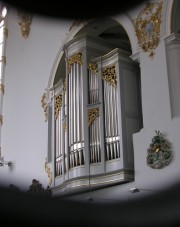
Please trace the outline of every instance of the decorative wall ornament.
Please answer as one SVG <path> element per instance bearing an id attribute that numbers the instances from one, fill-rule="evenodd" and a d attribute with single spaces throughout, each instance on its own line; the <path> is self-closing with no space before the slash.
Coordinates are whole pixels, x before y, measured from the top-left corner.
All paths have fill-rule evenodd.
<path id="1" fill-rule="evenodd" d="M 45 122 L 49 121 L 48 120 L 48 111 L 47 98 L 46 94 L 45 92 L 42 96 L 41 100 L 41 104 L 44 111 L 45 117 Z"/>
<path id="2" fill-rule="evenodd" d="M 62 95 L 60 95 L 56 97 L 55 100 L 55 120 L 58 118 L 60 109 L 61 109 L 62 105 Z"/>
<path id="3" fill-rule="evenodd" d="M 112 85 L 115 89 L 117 84 L 116 72 L 116 68 L 114 64 L 113 66 L 112 66 L 102 69 L 102 79 L 106 81 L 109 85 Z"/>
<path id="4" fill-rule="evenodd" d="M 31 25 L 32 19 L 32 13 L 27 12 L 20 10 L 19 9 L 17 13 L 18 17 L 18 22 L 21 27 L 21 31 L 22 37 L 27 38 L 29 35 Z"/>
<path id="5" fill-rule="evenodd" d="M 147 163 L 151 168 L 158 169 L 162 168 L 168 165 L 170 162 L 172 158 L 172 153 L 171 149 L 170 144 L 165 138 L 163 134 L 159 131 L 155 130 L 156 135 L 152 138 L 152 142 L 147 150 Z"/>
<path id="6" fill-rule="evenodd" d="M 4 28 L 3 31 L 4 36 L 7 38 L 8 36 L 8 29 L 6 28 Z"/>
<path id="7" fill-rule="evenodd" d="M 4 93 L 4 84 L 0 84 L 0 90 L 2 93 L 3 95 Z"/>
<path id="8" fill-rule="evenodd" d="M 5 66 L 6 64 L 6 56 L 1 56 L 0 62 L 4 63 Z"/>
<path id="9" fill-rule="evenodd" d="M 52 173 L 50 168 L 47 162 L 47 161 L 46 159 L 45 166 L 45 170 L 48 175 L 49 181 L 49 185 L 53 184 L 52 183 Z"/>
<path id="10" fill-rule="evenodd" d="M 159 2 L 148 2 L 145 7 L 140 13 L 135 21 L 135 27 L 136 35 L 138 39 L 138 42 L 140 46 L 143 50 L 145 52 L 149 52 L 149 56 L 151 57 L 154 55 L 154 51 L 158 45 L 159 44 L 160 36 L 161 15 L 161 14 L 163 2 L 157 3 Z"/>
<path id="11" fill-rule="evenodd" d="M 97 108 L 93 109 L 90 109 L 88 112 L 88 124 L 89 126 L 92 125 L 95 120 L 99 115 L 99 109 Z"/>
<path id="12" fill-rule="evenodd" d="M 67 63 L 68 71 L 69 72 L 70 72 L 71 66 L 72 64 L 77 63 L 82 65 L 83 61 L 82 63 L 82 53 L 74 53 L 68 60 L 68 65 Z"/>
<path id="13" fill-rule="evenodd" d="M 98 72 L 98 69 L 96 64 L 89 63 L 88 66 L 89 71 L 90 70 L 95 74 L 99 73 Z"/>

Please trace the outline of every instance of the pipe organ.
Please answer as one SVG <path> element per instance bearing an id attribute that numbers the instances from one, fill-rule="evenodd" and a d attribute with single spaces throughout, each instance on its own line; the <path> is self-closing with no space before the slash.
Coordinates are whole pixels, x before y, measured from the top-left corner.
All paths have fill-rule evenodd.
<path id="1" fill-rule="evenodd" d="M 133 143 L 132 138 L 133 133 L 138 132 L 142 126 L 140 91 L 140 78 L 138 65 L 130 59 L 128 52 L 107 45 L 100 40 L 85 35 L 75 38 L 67 43 L 64 47 L 66 58 L 64 64 L 66 64 L 66 75 L 50 90 L 54 93 L 51 105 L 54 105 L 54 114 L 51 115 L 54 122 L 52 137 L 52 141 L 55 141 L 51 151 L 54 162 L 54 193 L 56 194 L 78 188 L 83 189 L 95 187 L 133 181 L 134 175 Z"/>

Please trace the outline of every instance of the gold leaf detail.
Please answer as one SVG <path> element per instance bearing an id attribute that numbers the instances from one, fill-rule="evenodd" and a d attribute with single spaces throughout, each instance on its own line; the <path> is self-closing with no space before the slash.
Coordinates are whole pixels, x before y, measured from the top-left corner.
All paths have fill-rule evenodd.
<path id="1" fill-rule="evenodd" d="M 92 125 L 95 120 L 99 115 L 99 109 L 97 108 L 93 109 L 90 109 L 88 112 L 88 124 L 89 126 Z"/>
<path id="2" fill-rule="evenodd" d="M 95 74 L 99 73 L 98 72 L 97 65 L 95 64 L 89 63 L 88 66 L 89 71 L 90 70 Z"/>
<path id="3" fill-rule="evenodd" d="M 70 72 L 71 66 L 72 64 L 77 63 L 81 65 L 82 65 L 82 53 L 76 53 L 72 55 L 68 60 L 68 67 L 67 65 L 68 69 L 68 72 Z"/>
<path id="4" fill-rule="evenodd" d="M 113 66 L 112 66 L 102 69 L 102 79 L 106 81 L 109 85 L 112 85 L 115 89 L 117 84 L 116 72 L 116 68 L 114 64 Z"/>
<path id="5" fill-rule="evenodd" d="M 62 105 L 62 95 L 60 95 L 56 97 L 55 100 L 55 120 L 58 118 L 60 109 L 61 109 Z"/>
<path id="6" fill-rule="evenodd" d="M 135 21 L 134 26 L 135 24 L 135 29 L 136 35 L 138 39 L 139 46 L 141 47 L 144 52 L 149 52 L 149 56 L 151 57 L 154 55 L 154 51 L 157 46 L 158 46 L 160 38 L 160 34 L 161 16 L 162 6 L 163 2 L 159 3 L 155 2 L 157 3 L 147 3 L 145 8 L 141 11 L 138 17 Z"/>

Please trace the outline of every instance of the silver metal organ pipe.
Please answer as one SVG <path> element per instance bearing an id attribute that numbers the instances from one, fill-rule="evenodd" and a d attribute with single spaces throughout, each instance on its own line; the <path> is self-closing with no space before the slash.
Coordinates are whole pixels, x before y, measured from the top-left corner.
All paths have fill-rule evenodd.
<path id="1" fill-rule="evenodd" d="M 82 127 L 81 129 L 82 125 L 81 123 L 82 119 L 81 112 L 82 111 L 81 100 L 82 92 L 81 94 L 82 89 L 81 82 L 81 66 L 79 66 L 79 75 L 80 73 L 79 80 L 79 93 L 78 97 L 79 107 L 79 112 L 78 110 L 79 114 L 78 117 L 79 115 L 79 142 L 82 142 Z"/>
<path id="2" fill-rule="evenodd" d="M 84 93 L 83 88 L 83 79 L 82 66 L 81 67 L 81 89 L 82 93 L 81 96 L 82 94 L 81 99 L 81 111 L 82 115 L 81 113 L 82 118 L 81 116 L 81 120 L 82 122 L 84 118 L 83 114 L 84 116 L 83 103 L 83 91 Z M 81 122 L 82 132 L 82 140 L 84 143 L 84 130 L 83 125 Z"/>
<path id="3" fill-rule="evenodd" d="M 74 137 L 73 141 L 73 145 L 76 141 L 76 83 L 77 77 L 75 67 L 76 69 L 76 63 L 74 63 L 73 66 L 73 112 L 74 116 L 73 121 L 74 121 L 73 128 L 74 126 L 73 135 L 73 139 Z"/>
<path id="4" fill-rule="evenodd" d="M 79 90 L 79 79 L 78 77 L 76 85 L 77 91 L 76 93 L 77 97 L 76 95 L 76 100 L 77 110 L 76 108 L 77 114 L 77 142 L 81 141 L 80 140 L 79 129 L 80 131 L 79 124 L 79 94 L 80 96 L 79 92 L 80 88 Z M 79 64 L 77 64 L 77 73 L 79 76 Z"/>

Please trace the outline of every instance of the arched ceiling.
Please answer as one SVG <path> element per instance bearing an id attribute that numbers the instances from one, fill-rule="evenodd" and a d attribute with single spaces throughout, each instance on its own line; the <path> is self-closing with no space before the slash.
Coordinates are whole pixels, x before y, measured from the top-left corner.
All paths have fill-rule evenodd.
<path id="1" fill-rule="evenodd" d="M 116 21 L 110 18 L 95 18 L 97 19 L 89 20 L 88 22 L 85 26 L 76 33 L 75 37 L 84 34 L 90 35 L 92 37 L 97 38 L 105 43 L 110 44 L 113 48 L 118 48 L 131 52 L 131 45 L 127 34 L 123 27 Z M 57 84 L 61 77 L 62 81 L 63 80 L 65 76 L 66 71 L 65 64 L 65 54 L 64 54 L 58 66 L 54 80 L 54 85 Z"/>

